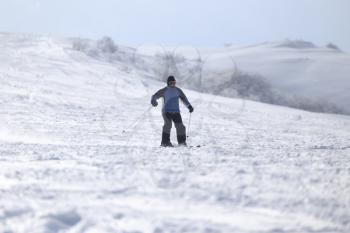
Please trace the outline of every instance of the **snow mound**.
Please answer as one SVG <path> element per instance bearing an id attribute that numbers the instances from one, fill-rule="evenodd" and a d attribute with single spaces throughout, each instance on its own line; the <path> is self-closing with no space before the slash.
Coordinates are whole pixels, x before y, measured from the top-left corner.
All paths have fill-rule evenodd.
<path id="1" fill-rule="evenodd" d="M 288 39 L 284 41 L 275 46 L 275 47 L 279 48 L 283 47 L 284 48 L 303 49 L 310 49 L 317 48 L 316 45 L 311 42 L 307 41 L 299 40 L 290 40 Z"/>

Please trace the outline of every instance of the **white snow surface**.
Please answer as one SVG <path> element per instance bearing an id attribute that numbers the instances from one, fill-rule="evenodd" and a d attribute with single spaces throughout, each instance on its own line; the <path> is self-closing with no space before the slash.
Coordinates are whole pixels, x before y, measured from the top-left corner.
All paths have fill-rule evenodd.
<path id="1" fill-rule="evenodd" d="M 153 46 L 141 46 L 137 48 L 138 52 L 149 55 L 160 54 L 165 54 L 182 55 L 191 60 L 196 61 L 202 61 L 201 66 L 203 70 L 203 82 L 221 82 L 217 80 L 227 80 L 234 73 L 236 68 L 249 74 L 258 74 L 262 76 L 277 90 L 289 96 L 294 96 L 304 97 L 314 101 L 327 101 L 335 104 L 350 114 L 350 55 L 341 51 L 325 47 L 318 47 L 309 42 L 285 40 L 286 41 L 268 42 L 254 45 L 205 48 L 199 48 L 188 46 L 169 47 Z"/>
<path id="2" fill-rule="evenodd" d="M 243 47 L 218 50 L 214 52 L 211 59 L 216 60 L 218 63 L 225 64 L 228 69 L 233 67 L 228 58 L 232 58 L 242 70 L 263 75 L 267 80 L 280 90 L 290 94 L 294 94 L 316 99 L 319 98 L 327 100 L 337 104 L 345 109 L 350 110 L 349 102 L 350 102 L 350 55 L 333 49 L 320 47 L 302 48 L 292 48 L 288 47 L 286 42 L 262 43 L 255 46 Z"/>
<path id="3" fill-rule="evenodd" d="M 48 232 L 91 233 L 95 232 L 152 233 L 198 232 L 213 233 L 225 232 L 254 233 L 350 232 L 350 116 L 319 114 L 238 99 L 233 99 L 204 94 L 184 89 L 195 110 L 192 114 L 188 142 L 193 148 L 159 148 L 162 126 L 160 107 L 150 109 L 150 96 L 164 84 L 140 75 L 131 69 L 125 69 L 125 64 L 113 65 L 92 59 L 80 52 L 72 50 L 69 40 L 40 36 L 1 33 L 0 39 L 0 233 Z M 189 122 L 189 112 L 184 107 L 181 114 L 187 127 Z M 173 128 L 172 140 L 175 145 L 175 133 Z"/>

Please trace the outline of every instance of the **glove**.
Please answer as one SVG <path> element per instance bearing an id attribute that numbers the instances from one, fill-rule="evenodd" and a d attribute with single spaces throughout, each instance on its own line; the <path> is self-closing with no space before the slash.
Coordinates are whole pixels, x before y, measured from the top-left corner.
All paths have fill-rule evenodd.
<path id="1" fill-rule="evenodd" d="M 159 103 L 155 100 L 151 100 L 151 105 L 152 103 L 153 107 L 156 107 L 158 104 Z"/>
<path id="2" fill-rule="evenodd" d="M 191 104 L 190 106 L 189 104 L 188 108 L 190 113 L 191 113 L 195 110 L 194 109 Z"/>

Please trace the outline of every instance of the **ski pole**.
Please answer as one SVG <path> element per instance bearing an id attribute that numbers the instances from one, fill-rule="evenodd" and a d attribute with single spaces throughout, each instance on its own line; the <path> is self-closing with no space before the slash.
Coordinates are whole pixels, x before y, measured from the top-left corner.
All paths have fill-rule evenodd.
<path id="1" fill-rule="evenodd" d="M 131 129 L 132 129 L 137 126 L 137 125 L 142 118 L 143 120 L 144 115 L 148 113 L 152 108 L 152 106 L 150 106 L 147 110 L 142 113 L 137 119 L 136 117 L 136 120 L 125 129 L 121 132 L 124 133 L 125 133 Z"/>
<path id="2" fill-rule="evenodd" d="M 191 118 L 191 114 L 193 113 L 190 113 L 188 125 L 187 136 L 188 138 L 189 136 L 190 128 Z"/>

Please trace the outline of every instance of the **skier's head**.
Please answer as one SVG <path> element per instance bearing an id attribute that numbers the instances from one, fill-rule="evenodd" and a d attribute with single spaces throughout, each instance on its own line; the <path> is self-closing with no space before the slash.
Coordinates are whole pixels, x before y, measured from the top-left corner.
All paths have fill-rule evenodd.
<path id="1" fill-rule="evenodd" d="M 175 76 L 169 76 L 167 80 L 167 85 L 170 86 L 175 86 L 176 82 L 175 78 L 173 77 Z"/>

